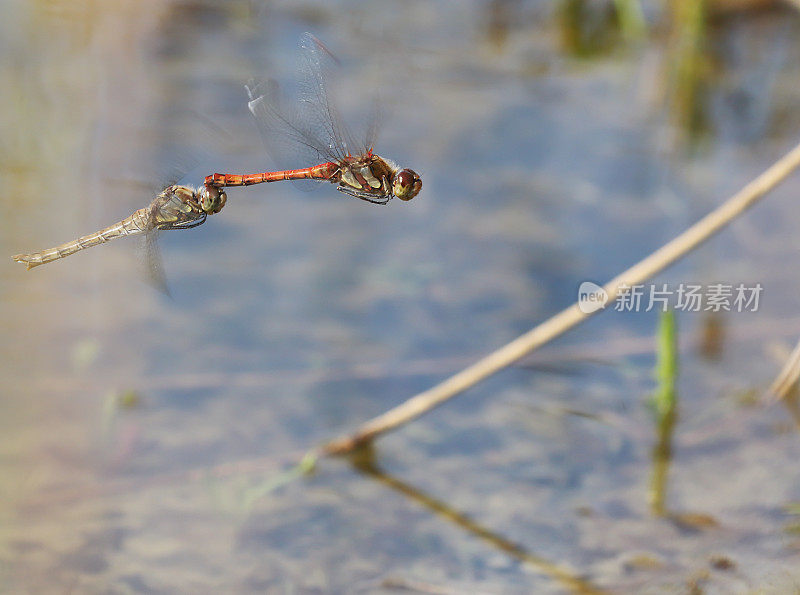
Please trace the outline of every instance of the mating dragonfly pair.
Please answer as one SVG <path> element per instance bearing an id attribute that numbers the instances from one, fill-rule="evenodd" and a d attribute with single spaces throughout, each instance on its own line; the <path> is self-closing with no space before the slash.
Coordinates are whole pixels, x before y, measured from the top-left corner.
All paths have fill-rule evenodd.
<path id="1" fill-rule="evenodd" d="M 215 173 L 206 177 L 203 186 L 198 189 L 180 185 L 170 185 L 158 194 L 148 207 L 139 209 L 126 218 L 102 230 L 52 248 L 33 253 L 14 255 L 13 259 L 27 265 L 27 269 L 60 259 L 87 248 L 129 235 L 148 234 L 148 240 L 155 231 L 193 228 L 204 223 L 208 215 L 217 213 L 224 207 L 227 197 L 224 188 L 288 180 L 307 180 L 326 181 L 337 185 L 339 191 L 374 204 L 386 204 L 393 196 L 405 201 L 413 199 L 419 192 L 422 184 L 419 175 L 411 169 L 402 169 L 393 162 L 373 154 L 373 144 L 376 127 L 373 122 L 368 123 L 363 142 L 353 142 L 353 136 L 342 122 L 338 112 L 330 99 L 328 78 L 339 62 L 322 43 L 311 34 L 305 33 L 301 39 L 301 92 L 299 108 L 291 114 L 285 111 L 275 84 L 248 86 L 249 109 L 256 119 L 268 150 L 279 163 L 285 155 L 286 142 L 294 146 L 298 159 L 317 164 L 307 167 L 244 175 Z"/>

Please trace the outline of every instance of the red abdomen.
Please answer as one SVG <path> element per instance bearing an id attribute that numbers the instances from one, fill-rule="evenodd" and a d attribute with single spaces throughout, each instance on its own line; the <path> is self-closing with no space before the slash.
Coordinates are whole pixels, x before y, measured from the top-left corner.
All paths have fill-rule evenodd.
<path id="1" fill-rule="evenodd" d="M 204 182 L 206 186 L 220 187 L 239 186 L 246 186 L 256 184 L 287 180 L 314 179 L 329 180 L 338 169 L 338 165 L 332 162 L 328 162 L 307 168 L 250 174 L 225 174 L 215 173 L 206 177 Z"/>

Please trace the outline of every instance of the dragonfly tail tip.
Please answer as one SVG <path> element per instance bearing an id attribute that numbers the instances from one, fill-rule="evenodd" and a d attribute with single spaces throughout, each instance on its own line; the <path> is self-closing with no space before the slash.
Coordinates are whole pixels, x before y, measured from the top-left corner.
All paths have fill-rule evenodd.
<path id="1" fill-rule="evenodd" d="M 20 254 L 12 256 L 12 258 L 14 261 L 22 263 L 26 265 L 26 270 L 29 270 L 36 265 L 25 257 L 28 255 Z"/>

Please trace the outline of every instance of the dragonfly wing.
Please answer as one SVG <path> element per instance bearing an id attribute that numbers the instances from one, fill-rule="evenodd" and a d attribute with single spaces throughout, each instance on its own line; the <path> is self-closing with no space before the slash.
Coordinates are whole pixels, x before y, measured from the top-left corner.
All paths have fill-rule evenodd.
<path id="1" fill-rule="evenodd" d="M 299 105 L 303 120 L 308 122 L 315 135 L 328 141 L 332 153 L 341 159 L 347 155 L 360 155 L 371 148 L 372 140 L 368 136 L 375 131 L 376 118 L 362 117 L 352 122 L 359 125 L 354 129 L 349 128 L 337 106 L 341 104 L 339 100 L 344 91 L 353 89 L 352 85 L 344 85 L 345 77 L 342 73 L 342 66 L 340 60 L 318 39 L 310 33 L 305 33 L 301 36 L 300 49 L 301 60 L 300 69 L 301 75 Z"/>
<path id="2" fill-rule="evenodd" d="M 171 297 L 169 288 L 157 239 L 159 232 L 156 230 L 152 230 L 144 235 L 146 273 L 148 282 L 155 288 L 165 295 Z"/>
<path id="3" fill-rule="evenodd" d="M 156 226 L 155 208 L 151 208 L 151 212 L 142 241 L 141 247 L 142 261 L 144 268 L 144 273 L 148 283 L 166 296 L 171 297 L 167 282 L 158 241 L 159 232 Z"/>
<path id="4" fill-rule="evenodd" d="M 299 110 L 290 108 L 277 82 L 270 79 L 265 81 L 251 80 L 246 87 L 249 101 L 248 106 L 257 123 L 262 140 L 275 166 L 280 170 L 300 168 L 325 162 L 338 160 L 338 155 L 332 152 L 327 144 L 300 114 Z M 305 191 L 317 187 L 317 182 L 310 180 L 294 180 L 295 185 Z"/>

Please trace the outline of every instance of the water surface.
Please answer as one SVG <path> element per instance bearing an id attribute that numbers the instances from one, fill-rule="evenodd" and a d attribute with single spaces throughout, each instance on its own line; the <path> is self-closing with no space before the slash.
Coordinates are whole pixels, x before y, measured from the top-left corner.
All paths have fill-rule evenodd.
<path id="1" fill-rule="evenodd" d="M 208 172 L 262 170 L 270 167 L 247 111 L 243 84 L 253 75 L 293 76 L 299 33 L 311 31 L 346 57 L 344 97 L 348 111 L 366 110 L 376 87 L 389 109 L 376 150 L 423 175 L 423 193 L 412 202 L 373 207 L 326 188 L 307 195 L 286 184 L 230 190 L 226 209 L 195 230 L 161 235 L 171 299 L 145 284 L 133 241 L 121 240 L 30 272 L 0 258 L 1 476 L 0 577 L 9 592 L 341 592 L 390 590 L 391 585 L 488 593 L 707 588 L 719 592 L 791 588 L 797 580 L 797 426 L 784 408 L 754 406 L 752 396 L 767 385 L 800 333 L 797 305 L 797 178 L 792 178 L 731 228 L 654 281 L 763 284 L 765 290 L 757 313 L 677 313 L 681 344 L 680 401 L 663 518 L 647 504 L 657 430 L 645 402 L 652 391 L 654 312 L 605 312 L 541 351 L 380 442 L 357 461 L 325 461 L 314 474 L 271 491 L 272 481 L 309 449 L 421 391 L 572 303 L 582 280 L 605 281 L 656 248 L 757 175 L 797 141 L 798 18 L 792 11 L 736 12 L 712 23 L 706 40 L 711 69 L 691 106 L 703 115 L 687 124 L 673 95 L 674 40 L 657 28 L 639 43 L 624 43 L 615 32 L 598 48 L 569 45 L 562 6 L 544 2 L 441 3 L 286 3 L 120 2 L 91 6 L 66 2 L 6 2 L 1 8 L 0 179 L 3 183 L 0 254 L 44 248 L 105 226 L 147 203 L 164 172 L 190 162 L 182 182 L 196 185 Z M 667 18 L 655 4 L 645 7 L 652 23 Z"/>

